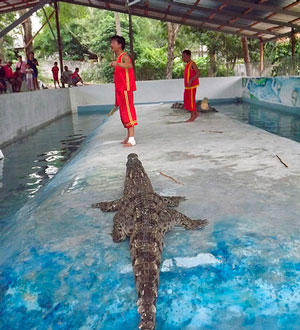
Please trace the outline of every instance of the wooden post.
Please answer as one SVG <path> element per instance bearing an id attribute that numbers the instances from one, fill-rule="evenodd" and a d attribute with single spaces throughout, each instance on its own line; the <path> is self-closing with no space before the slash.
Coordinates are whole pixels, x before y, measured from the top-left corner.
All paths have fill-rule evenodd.
<path id="1" fill-rule="evenodd" d="M 292 53 L 292 57 L 295 57 L 296 48 L 296 44 L 295 31 L 293 28 L 291 31 L 291 41 Z"/>
<path id="2" fill-rule="evenodd" d="M 53 13 L 55 13 L 55 9 L 53 12 L 50 16 L 49 18 L 44 8 L 42 8 L 43 12 L 47 22 L 52 35 L 55 42 L 57 42 L 56 38 L 51 25 L 50 20 L 51 18 Z"/>
<path id="3" fill-rule="evenodd" d="M 55 14 L 56 22 L 57 36 L 57 40 L 59 55 L 60 70 L 60 74 L 62 74 L 63 70 L 63 64 L 62 47 L 60 31 L 59 18 L 58 7 L 57 0 L 55 0 L 54 3 Z"/>
<path id="4" fill-rule="evenodd" d="M 296 46 L 296 42 L 295 31 L 293 28 L 291 31 L 291 44 L 292 60 L 292 71 L 291 73 L 292 75 L 296 75 L 295 68 L 296 68 L 295 61 Z"/>
<path id="5" fill-rule="evenodd" d="M 133 39 L 133 35 L 132 22 L 132 18 L 129 6 L 128 8 L 128 12 L 129 26 L 129 30 L 130 46 L 130 52 L 133 68 L 135 68 L 135 60 L 134 56 Z"/>
<path id="6" fill-rule="evenodd" d="M 262 76 L 264 69 L 264 45 L 262 39 L 260 39 L 260 75 Z"/>
<path id="7" fill-rule="evenodd" d="M 242 37 L 242 44 L 243 48 L 244 60 L 246 68 L 246 75 L 248 76 L 252 75 L 251 74 L 250 60 L 249 53 L 247 39 L 246 37 Z"/>
<path id="8" fill-rule="evenodd" d="M 119 16 L 118 12 L 114 12 L 115 21 L 116 27 L 116 34 L 120 36 L 122 36 L 122 34 L 120 22 Z"/>

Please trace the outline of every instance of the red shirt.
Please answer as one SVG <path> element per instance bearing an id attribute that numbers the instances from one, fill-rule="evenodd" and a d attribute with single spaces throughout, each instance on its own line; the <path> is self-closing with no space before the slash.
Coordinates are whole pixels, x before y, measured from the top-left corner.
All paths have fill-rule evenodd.
<path id="1" fill-rule="evenodd" d="M 12 78 L 17 79 L 19 78 L 22 79 L 22 73 L 20 72 L 16 72 L 16 70 L 13 74 Z"/>
<path id="2" fill-rule="evenodd" d="M 134 91 L 136 90 L 136 86 L 134 72 L 133 68 L 129 69 L 126 69 L 119 66 L 115 67 L 114 75 L 115 91 Z M 117 63 L 121 63 L 122 62 L 122 58 L 126 53 L 124 52 L 119 55 L 117 59 Z"/>
<path id="3" fill-rule="evenodd" d="M 199 87 L 199 80 L 198 78 L 193 80 L 191 84 L 191 86 L 187 86 L 187 85 L 191 78 L 192 78 L 196 75 L 196 71 L 193 69 L 192 65 L 196 63 L 192 61 L 191 61 L 187 63 L 184 72 L 184 83 L 185 89 L 192 89 L 197 87 L 198 85 Z"/>
<path id="4" fill-rule="evenodd" d="M 59 67 L 54 67 L 56 66 L 52 67 L 53 78 L 54 77 L 58 77 Z"/>
<path id="5" fill-rule="evenodd" d="M 80 76 L 76 70 L 72 75 L 72 79 L 76 77 L 76 78 L 80 79 Z"/>
<path id="6" fill-rule="evenodd" d="M 6 65 L 3 67 L 5 72 L 5 77 L 9 79 L 12 78 L 13 74 L 13 72 L 12 68 L 7 65 Z"/>

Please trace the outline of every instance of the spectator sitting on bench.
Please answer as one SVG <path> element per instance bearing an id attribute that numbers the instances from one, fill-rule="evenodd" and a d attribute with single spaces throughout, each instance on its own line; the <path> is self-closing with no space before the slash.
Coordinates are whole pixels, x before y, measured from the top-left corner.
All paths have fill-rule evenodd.
<path id="1" fill-rule="evenodd" d="M 5 73 L 4 66 L 2 66 L 2 59 L 0 59 L 0 94 L 5 93 L 6 93 L 7 87 L 5 79 Z"/>

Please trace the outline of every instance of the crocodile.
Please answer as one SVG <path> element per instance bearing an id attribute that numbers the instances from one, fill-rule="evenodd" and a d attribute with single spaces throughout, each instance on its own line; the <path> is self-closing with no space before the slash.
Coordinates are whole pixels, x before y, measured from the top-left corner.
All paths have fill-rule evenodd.
<path id="1" fill-rule="evenodd" d="M 120 242 L 129 237 L 132 262 L 138 296 L 137 304 L 140 317 L 139 329 L 144 330 L 155 330 L 156 308 L 156 302 L 158 291 L 158 286 L 164 235 L 175 226 L 181 226 L 187 229 L 199 229 L 203 227 L 208 223 L 206 219 L 202 220 L 192 220 L 183 214 L 168 207 L 174 207 L 178 205 L 180 201 L 186 198 L 178 196 L 161 196 L 155 193 L 149 178 L 136 154 L 132 153 L 128 155 L 126 175 L 124 186 L 123 198 L 117 200 L 92 204 L 92 207 L 99 208 L 105 212 L 112 212 L 117 211 L 114 217 L 113 224 L 112 238 L 115 243 Z"/>

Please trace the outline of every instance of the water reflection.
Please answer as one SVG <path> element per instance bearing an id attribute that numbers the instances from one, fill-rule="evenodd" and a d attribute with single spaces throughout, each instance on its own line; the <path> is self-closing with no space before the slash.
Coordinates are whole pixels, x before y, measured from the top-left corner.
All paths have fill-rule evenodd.
<path id="1" fill-rule="evenodd" d="M 31 135 L 4 148 L 3 152 L 5 156 L 4 160 L 0 161 L 0 225 L 2 219 L 6 218 L 14 213 L 25 203 L 28 198 L 33 198 L 42 186 L 47 182 L 52 179 L 55 175 L 62 167 L 74 154 L 78 149 L 88 134 L 101 124 L 105 116 L 100 114 L 84 116 L 79 117 L 75 114 L 63 118 L 51 124 Z"/>

